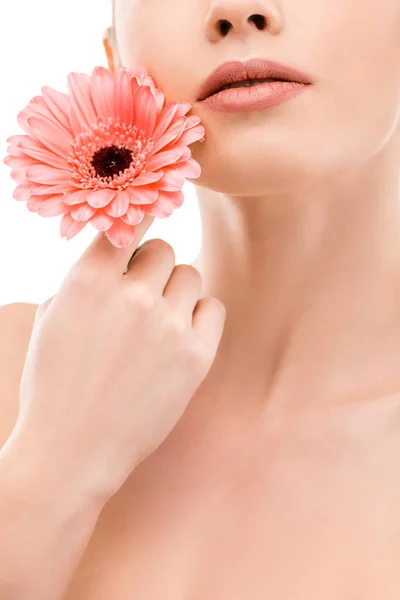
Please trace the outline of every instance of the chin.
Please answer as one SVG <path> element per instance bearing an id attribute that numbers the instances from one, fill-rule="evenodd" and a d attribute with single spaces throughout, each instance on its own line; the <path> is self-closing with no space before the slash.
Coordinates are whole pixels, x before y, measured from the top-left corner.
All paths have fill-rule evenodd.
<path id="1" fill-rule="evenodd" d="M 258 136 L 251 145 L 225 144 L 221 141 L 217 144 L 212 144 L 211 140 L 207 140 L 205 144 L 196 144 L 196 148 L 192 147 L 192 156 L 201 165 L 201 174 L 194 182 L 196 186 L 204 187 L 224 194 L 246 196 L 255 196 L 271 193 L 290 193 L 322 176 L 327 166 L 319 146 L 319 153 L 308 150 L 298 140 L 297 147 L 293 140 L 293 135 L 291 142 L 286 144 L 282 139 L 277 143 L 269 143 L 265 138 L 261 144 Z"/>

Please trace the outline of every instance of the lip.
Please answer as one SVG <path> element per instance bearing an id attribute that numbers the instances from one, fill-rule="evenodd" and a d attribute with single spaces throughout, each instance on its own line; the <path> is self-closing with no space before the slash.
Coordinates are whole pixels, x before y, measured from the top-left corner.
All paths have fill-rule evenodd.
<path id="1" fill-rule="evenodd" d="M 239 82 L 248 79 L 277 78 L 289 82 L 293 82 L 307 84 L 313 83 L 308 75 L 296 69 L 283 65 L 279 63 L 261 58 L 254 58 L 243 62 L 239 60 L 230 60 L 223 63 L 214 70 L 206 79 L 201 86 L 198 95 L 197 101 L 200 102 L 207 100 L 211 95 L 215 93 L 222 87 L 227 84 Z M 233 90 L 241 89 L 243 88 L 233 88 Z"/>

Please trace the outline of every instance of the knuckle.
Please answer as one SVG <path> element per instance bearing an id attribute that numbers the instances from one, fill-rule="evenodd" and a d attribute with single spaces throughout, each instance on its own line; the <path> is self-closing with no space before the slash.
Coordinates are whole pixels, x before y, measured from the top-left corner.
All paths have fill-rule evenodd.
<path id="1" fill-rule="evenodd" d="M 187 330 L 187 326 L 183 318 L 178 314 L 174 312 L 170 311 L 171 312 L 167 312 L 164 321 L 166 328 L 168 331 L 179 336 L 183 336 Z"/>
<path id="2" fill-rule="evenodd" d="M 136 282 L 136 283 L 132 285 L 128 285 L 126 288 L 126 294 L 129 301 L 134 304 L 135 308 L 146 312 L 150 311 L 154 308 L 156 300 L 151 291 L 147 288 L 145 284 Z"/>
<path id="3" fill-rule="evenodd" d="M 73 269 L 70 273 L 70 281 L 73 287 L 84 292 L 92 290 L 98 283 L 101 278 L 98 271 L 91 266 L 86 266 L 84 267 L 80 266 L 79 268 Z"/>

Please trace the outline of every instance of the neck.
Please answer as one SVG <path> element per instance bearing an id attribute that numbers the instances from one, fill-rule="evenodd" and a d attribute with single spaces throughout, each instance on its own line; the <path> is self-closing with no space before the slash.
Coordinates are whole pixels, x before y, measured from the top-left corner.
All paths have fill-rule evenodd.
<path id="1" fill-rule="evenodd" d="M 305 186 L 301 190 L 253 197 L 231 196 L 196 186 L 203 228 L 203 247 L 194 265 L 202 273 L 203 284 L 202 295 L 215 295 L 226 305 L 227 315 L 224 332 L 208 381 L 213 390 L 220 390 L 218 404 L 230 403 L 264 404 L 298 408 L 312 404 L 349 402 L 400 393 L 400 305 L 399 290 L 400 232 L 399 160 L 378 154 L 367 164 Z"/>

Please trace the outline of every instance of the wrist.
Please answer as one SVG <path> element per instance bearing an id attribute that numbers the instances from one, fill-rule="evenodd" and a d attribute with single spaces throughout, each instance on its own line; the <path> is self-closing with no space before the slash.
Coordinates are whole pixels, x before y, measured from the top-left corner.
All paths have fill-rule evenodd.
<path id="1" fill-rule="evenodd" d="M 0 450 L 0 478 L 22 503 L 26 499 L 31 506 L 36 503 L 50 512 L 59 512 L 69 514 L 76 512 L 95 512 L 99 513 L 109 498 L 105 490 L 80 474 L 73 462 L 66 464 L 36 439 L 36 436 L 21 428 L 16 427 L 5 444 Z"/>

